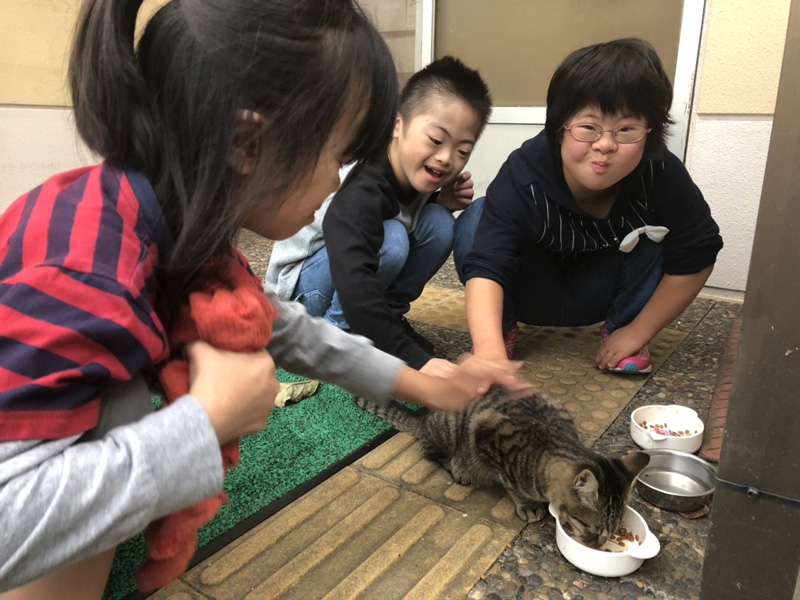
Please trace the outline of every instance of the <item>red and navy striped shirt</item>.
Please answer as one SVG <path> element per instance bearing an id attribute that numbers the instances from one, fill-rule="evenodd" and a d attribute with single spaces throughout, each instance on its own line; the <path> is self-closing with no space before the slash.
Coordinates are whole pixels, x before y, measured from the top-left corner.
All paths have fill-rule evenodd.
<path id="1" fill-rule="evenodd" d="M 103 164 L 56 175 L 12 204 L 0 218 L 0 441 L 62 438 L 84 432 L 96 426 L 100 405 L 97 386 L 108 377 L 124 381 L 167 358 L 168 349 L 166 333 L 154 310 L 156 265 L 169 249 L 172 240 L 150 183 L 140 172 L 119 170 Z"/>

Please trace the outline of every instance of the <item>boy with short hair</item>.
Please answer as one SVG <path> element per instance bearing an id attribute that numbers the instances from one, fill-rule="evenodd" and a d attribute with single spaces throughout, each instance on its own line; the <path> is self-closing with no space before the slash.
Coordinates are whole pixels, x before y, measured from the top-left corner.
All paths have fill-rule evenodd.
<path id="1" fill-rule="evenodd" d="M 409 366 L 431 374 L 447 376 L 455 365 L 433 357 L 433 345 L 413 329 L 404 316 L 432 276 L 440 269 L 452 250 L 455 220 L 452 213 L 466 207 L 473 197 L 473 184 L 470 173 L 463 170 L 492 112 L 490 92 L 478 72 L 465 66 L 460 60 L 448 56 L 435 61 L 411 77 L 401 93 L 394 133 L 386 158 L 378 165 L 365 165 L 350 174 L 351 164 L 342 169 L 341 175 L 346 184 L 325 202 L 312 223 L 291 238 L 274 244 L 265 282 L 283 298 L 303 303 L 310 314 L 320 317 L 345 330 L 368 337 L 379 348 L 404 360 Z"/>

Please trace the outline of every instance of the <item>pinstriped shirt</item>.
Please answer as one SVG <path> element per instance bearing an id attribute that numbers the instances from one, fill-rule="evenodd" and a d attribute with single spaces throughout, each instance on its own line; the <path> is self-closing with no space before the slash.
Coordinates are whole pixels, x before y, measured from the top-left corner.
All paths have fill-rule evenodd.
<path id="1" fill-rule="evenodd" d="M 0 440 L 47 439 L 68 437 L 95 427 L 99 412 L 98 382 L 111 377 L 123 381 L 167 358 L 166 334 L 154 310 L 155 272 L 159 259 L 169 249 L 171 239 L 153 191 L 145 177 L 136 171 L 121 171 L 103 164 L 56 175 L 12 204 L 0 218 Z"/>
<path id="2" fill-rule="evenodd" d="M 615 202 L 606 218 L 597 218 L 578 207 L 566 184 L 560 159 L 554 156 L 542 132 L 511 154 L 487 190 L 484 208 L 472 249 L 464 265 L 466 280 L 475 277 L 489 278 L 503 285 L 512 282 L 517 272 L 519 259 L 525 247 L 532 245 L 552 256 L 555 261 L 580 260 L 581 254 L 619 246 L 624 237 L 633 230 L 648 225 L 666 226 L 669 231 L 662 243 L 664 272 L 675 275 L 696 273 L 714 263 L 722 244 L 719 230 L 701 193 L 678 158 L 669 152 L 657 159 L 644 160 L 637 169 L 622 181 Z"/>

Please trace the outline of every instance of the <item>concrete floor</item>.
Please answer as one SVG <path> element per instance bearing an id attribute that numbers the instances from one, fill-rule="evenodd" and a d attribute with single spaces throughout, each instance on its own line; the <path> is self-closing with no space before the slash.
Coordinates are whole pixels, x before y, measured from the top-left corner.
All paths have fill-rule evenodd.
<path id="1" fill-rule="evenodd" d="M 422 458 L 414 439 L 399 433 L 194 568 L 172 585 L 151 597 L 157 600 L 268 598 L 375 598 L 568 599 L 572 600 L 697 599 L 699 592 L 705 544 L 713 514 L 694 518 L 653 508 L 634 493 L 630 504 L 643 515 L 661 543 L 661 552 L 629 576 L 608 579 L 581 573 L 562 558 L 555 544 L 553 518 L 527 526 L 515 517 L 511 503 L 501 490 L 476 490 L 450 482 L 445 472 Z M 523 376 L 541 391 L 560 399 L 573 414 L 584 443 L 608 455 L 621 455 L 635 447 L 628 432 L 630 412 L 641 405 L 679 403 L 693 407 L 706 419 L 732 326 L 741 313 L 741 304 L 700 297 L 651 344 L 655 371 L 648 376 L 628 377 L 598 372 L 590 362 L 599 339 L 599 326 L 566 329 L 525 327 L 516 357 L 525 361 Z M 409 315 L 417 330 L 433 341 L 441 357 L 454 358 L 470 347 L 463 310 L 463 293 L 450 263 L 435 277 Z M 264 273 L 271 245 L 251 235 L 239 242 L 257 273 Z"/>

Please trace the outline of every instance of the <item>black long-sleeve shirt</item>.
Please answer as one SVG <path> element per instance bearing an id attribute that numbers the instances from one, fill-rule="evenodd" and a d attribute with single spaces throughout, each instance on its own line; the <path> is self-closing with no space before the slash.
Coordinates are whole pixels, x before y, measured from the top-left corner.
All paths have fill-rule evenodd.
<path id="1" fill-rule="evenodd" d="M 322 227 L 329 260 L 333 284 L 339 296 L 345 317 L 353 332 L 369 338 L 378 348 L 403 360 L 412 368 L 419 369 L 432 358 L 409 337 L 402 322 L 391 310 L 378 278 L 379 252 L 384 240 L 384 221 L 399 216 L 401 205 L 409 206 L 420 201 L 420 194 L 415 191 L 407 192 L 402 190 L 387 156 L 379 166 L 364 166 L 354 179 L 334 196 L 325 214 Z"/>

